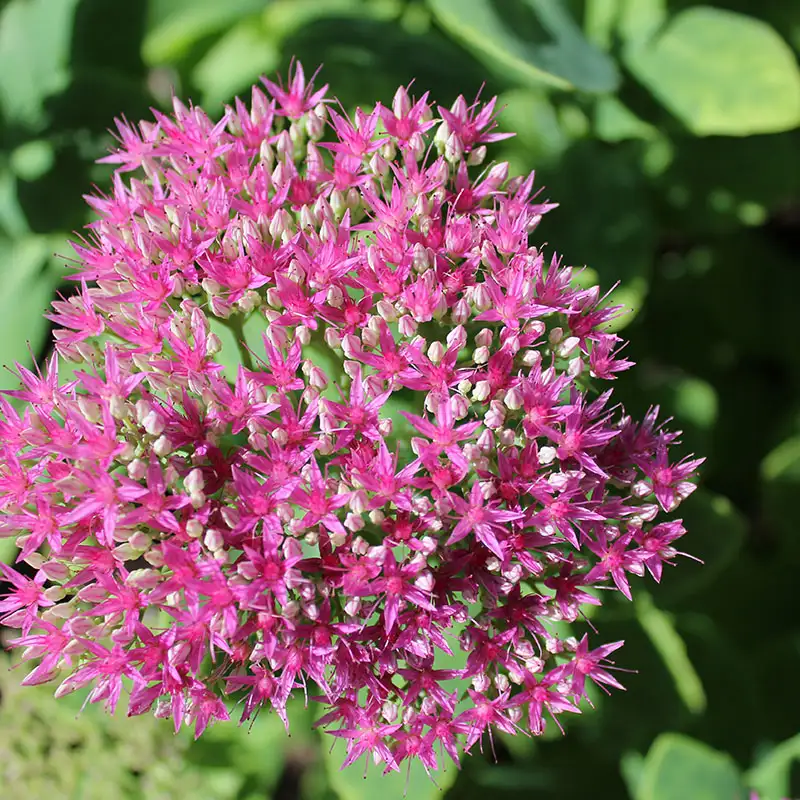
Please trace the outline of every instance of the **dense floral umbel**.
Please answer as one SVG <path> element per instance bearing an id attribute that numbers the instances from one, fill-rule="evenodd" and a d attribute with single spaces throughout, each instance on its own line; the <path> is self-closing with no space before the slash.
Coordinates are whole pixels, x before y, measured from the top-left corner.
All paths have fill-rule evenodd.
<path id="1" fill-rule="evenodd" d="M 541 733 L 548 719 L 579 712 L 589 683 L 620 688 L 608 658 L 622 643 L 591 644 L 580 628 L 583 608 L 600 605 L 606 588 L 631 596 L 629 576 L 660 575 L 684 529 L 679 520 L 659 521 L 692 491 L 697 460 L 673 461 L 668 451 L 676 436 L 658 425 L 655 409 L 639 424 L 596 387 L 630 366 L 607 324 L 615 315 L 595 288 L 580 288 L 571 269 L 529 241 L 551 204 L 538 199 L 532 176 L 509 179 L 507 163 L 486 164 L 486 145 L 506 136 L 495 131 L 495 103 L 456 101 L 449 111 L 400 87 L 392 104 L 346 115 L 308 85 L 298 64 L 288 82 L 253 89 L 250 109 L 237 100 L 218 123 L 176 101 L 172 118 L 156 112 L 154 123 L 117 122 L 120 149 L 104 160 L 118 165 L 111 194 L 87 198 L 99 217 L 77 249 L 79 292 L 53 304 L 57 354 L 41 375 L 19 368 L 23 387 L 0 402 L 0 534 L 16 538 L 23 566 L 1 568 L 11 591 L 0 603 L 3 624 L 20 629 L 10 643 L 35 663 L 26 684 L 59 680 L 58 696 L 90 685 L 89 700 L 114 709 L 124 691 L 131 715 L 150 711 L 202 732 L 209 722 L 229 718 L 225 697 L 239 698 L 244 721 L 268 707 L 285 719 L 287 698 L 298 691 L 325 706 L 319 723 L 346 743 L 348 764 L 367 753 L 389 771 L 414 758 L 432 770 L 499 731 Z M 68 382 L 58 382 L 58 362 L 82 362 Z"/>

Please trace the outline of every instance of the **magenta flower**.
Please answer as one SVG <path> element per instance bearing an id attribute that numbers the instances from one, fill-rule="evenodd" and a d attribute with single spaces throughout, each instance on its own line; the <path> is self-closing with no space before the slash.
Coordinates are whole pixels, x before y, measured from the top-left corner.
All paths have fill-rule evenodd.
<path id="1" fill-rule="evenodd" d="M 98 215 L 78 245 L 77 291 L 53 303 L 56 354 L 41 372 L 18 367 L 21 388 L 0 401 L 0 536 L 14 538 L 20 550 L 17 567 L 0 566 L 7 591 L 0 601 L 0 622 L 21 630 L 10 642 L 31 665 L 26 684 L 60 680 L 59 695 L 89 686 L 89 701 L 172 719 L 201 733 L 240 702 L 243 722 L 270 708 L 289 726 L 286 704 L 295 693 L 328 707 L 318 723 L 346 744 L 345 765 L 365 756 L 389 771 L 417 759 L 430 773 L 498 732 L 537 734 L 563 714 L 587 710 L 587 679 L 604 688 L 622 688 L 607 657 L 623 643 L 591 642 L 581 627 L 582 610 L 617 590 L 629 599 L 646 573 L 659 581 L 685 531 L 680 520 L 661 520 L 692 492 L 700 460 L 670 455 L 677 436 L 659 427 L 655 410 L 638 424 L 612 403 L 601 385 L 632 365 L 605 324 L 618 313 L 596 290 L 575 287 L 570 269 L 530 240 L 552 203 L 537 199 L 532 177 L 509 177 L 507 163 L 484 165 L 488 146 L 510 134 L 497 131 L 495 99 L 469 106 L 461 96 L 448 111 L 400 87 L 391 106 L 335 113 L 297 63 L 288 82 L 253 89 L 250 108 L 238 99 L 215 123 L 201 109 L 180 104 L 153 123 L 117 122 L 119 149 L 103 161 L 118 165 L 111 193 L 88 200 Z M 60 361 L 78 364 L 73 380 L 58 383 Z"/>

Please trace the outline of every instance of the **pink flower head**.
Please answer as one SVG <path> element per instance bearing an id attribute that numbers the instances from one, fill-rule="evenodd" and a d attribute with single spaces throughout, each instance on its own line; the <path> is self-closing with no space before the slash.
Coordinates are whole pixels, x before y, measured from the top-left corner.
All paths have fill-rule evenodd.
<path id="1" fill-rule="evenodd" d="M 250 108 L 239 100 L 217 121 L 176 101 L 173 115 L 135 126 L 121 120 L 113 192 L 90 200 L 98 216 L 77 249 L 76 291 L 53 304 L 56 354 L 41 372 L 18 367 L 22 387 L 0 401 L 0 536 L 16 539 L 21 564 L 1 567 L 0 622 L 21 632 L 9 642 L 33 662 L 26 684 L 60 680 L 59 695 L 88 685 L 90 701 L 167 718 L 200 734 L 241 701 L 242 721 L 269 707 L 288 725 L 287 702 L 296 693 L 328 707 L 319 724 L 344 743 L 346 765 L 366 755 L 388 772 L 416 759 L 429 771 L 502 733 L 540 734 L 548 724 L 585 709 L 587 679 L 604 689 L 621 688 L 608 657 L 623 643 L 589 642 L 581 613 L 616 590 L 629 599 L 645 574 L 659 581 L 685 531 L 680 520 L 662 519 L 691 493 L 700 459 L 673 457 L 676 436 L 657 424 L 657 409 L 638 424 L 612 403 L 605 384 L 632 364 L 620 356 L 625 343 L 604 328 L 614 314 L 598 291 L 574 286 L 571 269 L 530 239 L 552 204 L 537 199 L 532 176 L 509 178 L 507 163 L 480 166 L 495 141 L 495 100 L 470 106 L 460 97 L 448 111 L 400 87 L 391 106 L 356 110 L 352 120 L 327 109 L 297 63 L 287 84 L 264 81 L 270 96 L 254 87 Z M 78 364 L 73 380 L 59 383 L 57 358 Z"/>

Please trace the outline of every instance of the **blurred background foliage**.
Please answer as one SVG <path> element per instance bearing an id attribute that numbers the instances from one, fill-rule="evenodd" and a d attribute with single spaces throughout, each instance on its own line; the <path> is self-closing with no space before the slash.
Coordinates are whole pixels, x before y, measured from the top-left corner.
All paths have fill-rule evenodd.
<path id="1" fill-rule="evenodd" d="M 274 717 L 263 716 L 249 729 L 218 725 L 196 743 L 152 719 L 121 720 L 53 701 L 50 688 L 18 689 L 20 671 L 0 672 L 0 787 L 8 798 L 197 798 L 204 800 L 414 798 L 536 799 L 731 800 L 756 787 L 766 800 L 800 792 L 800 666 L 798 497 L 800 492 L 800 120 L 800 1 L 734 0 L 703 5 L 685 0 L 132 0 L 8 0 L 0 3 L 0 364 L 41 362 L 51 344 L 44 310 L 57 292 L 69 293 L 70 235 L 90 219 L 81 195 L 108 186 L 109 170 L 94 163 L 112 143 L 108 130 L 115 115 L 138 120 L 176 95 L 203 104 L 213 116 L 264 73 L 287 69 L 293 55 L 321 73 L 345 107 L 390 100 L 397 85 L 410 83 L 448 105 L 458 94 L 502 97 L 502 126 L 519 134 L 493 152 L 519 172 L 535 169 L 547 196 L 562 204 L 541 229 L 550 244 L 604 287 L 630 309 L 621 322 L 638 366 L 617 383 L 618 397 L 637 415 L 657 399 L 684 431 L 685 450 L 708 456 L 701 489 L 685 507 L 686 548 L 706 563 L 686 562 L 633 604 L 611 603 L 592 619 L 606 640 L 626 639 L 619 664 L 635 666 L 623 695 L 596 698 L 597 712 L 570 720 L 565 739 L 554 725 L 540 741 L 499 738 L 495 757 L 476 755 L 432 782 L 416 773 L 383 780 L 374 769 L 365 781 L 358 768 L 338 772 L 339 755 L 321 745 L 299 706 L 289 740 Z M 14 375 L 3 369 L 0 389 L 16 386 Z M 3 559 L 16 556 L 0 539 Z"/>

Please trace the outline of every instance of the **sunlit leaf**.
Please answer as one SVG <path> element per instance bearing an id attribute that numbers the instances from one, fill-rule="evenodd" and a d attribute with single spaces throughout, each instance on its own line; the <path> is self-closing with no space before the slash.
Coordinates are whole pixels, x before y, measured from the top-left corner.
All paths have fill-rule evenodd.
<path id="1" fill-rule="evenodd" d="M 518 81 L 536 86 L 544 84 L 563 89 L 578 89 L 589 92 L 612 92 L 618 84 L 618 75 L 614 61 L 587 40 L 559 0 L 527 0 L 526 4 L 513 2 L 492 2 L 488 0 L 427 0 L 436 19 L 445 30 L 475 52 L 492 69 L 514 78 Z"/>
<path id="2" fill-rule="evenodd" d="M 700 135 L 722 134 L 743 136 L 788 130 L 800 124 L 800 72 L 795 55 L 776 31 L 762 20 L 720 9 L 700 6 L 684 10 L 674 17 L 663 32 L 644 46 L 629 47 L 626 52 L 627 65 L 639 80 L 694 133 Z"/>
<path id="3" fill-rule="evenodd" d="M 625 752 L 620 762 L 620 769 L 621 773 L 629 792 L 630 797 L 636 800 L 640 797 L 640 788 L 645 768 L 645 759 L 639 752 Z"/>
<path id="4" fill-rule="evenodd" d="M 265 7 L 267 0 L 228 0 L 224 3 L 217 0 L 155 0 L 149 4 L 148 30 L 142 44 L 142 54 L 145 62 L 151 66 L 173 62 L 185 55 L 192 45 L 203 37 L 224 29 L 244 16 L 259 11 Z"/>
<path id="5" fill-rule="evenodd" d="M 31 127 L 40 126 L 44 118 L 44 101 L 51 95 L 65 88 L 69 80 L 68 62 L 71 42 L 72 26 L 77 0 L 12 0 L 0 11 L 0 109 L 7 120 Z"/>
<path id="6" fill-rule="evenodd" d="M 788 796 L 790 792 L 791 772 L 793 763 L 800 762 L 800 734 L 791 738 L 769 749 L 767 753 L 761 756 L 747 774 L 746 779 L 749 786 L 758 791 L 763 800 Z"/>
<path id="7" fill-rule="evenodd" d="M 636 46 L 646 43 L 660 28 L 667 21 L 667 0 L 618 0 L 619 6 L 617 25 L 617 31 L 622 40 L 629 46 Z"/>
<path id="8" fill-rule="evenodd" d="M 620 9 L 620 0 L 595 0 L 595 2 L 587 3 L 585 11 L 583 29 L 588 39 L 599 47 L 606 51 L 610 49 L 613 41 L 613 35 Z"/>
<path id="9" fill-rule="evenodd" d="M 504 109 L 500 117 L 500 126 L 502 130 L 515 133 L 515 137 L 509 140 L 506 146 L 520 152 L 526 159 L 526 169 L 539 168 L 544 164 L 556 162 L 571 142 L 560 122 L 553 103 L 544 91 L 528 88 L 516 88 L 502 94 L 499 99 L 499 103 Z"/>
<path id="10" fill-rule="evenodd" d="M 203 92 L 203 104 L 208 107 L 213 107 L 246 89 L 257 81 L 260 75 L 272 72 L 279 63 L 280 55 L 272 39 L 264 28 L 260 14 L 243 21 L 226 32 L 199 61 L 192 74 L 193 80 Z"/>
<path id="11" fill-rule="evenodd" d="M 729 800 L 744 800 L 745 794 L 735 762 L 729 755 L 719 752 L 696 740 L 678 734 L 666 733 L 658 737 L 647 754 L 635 800 Z"/>

